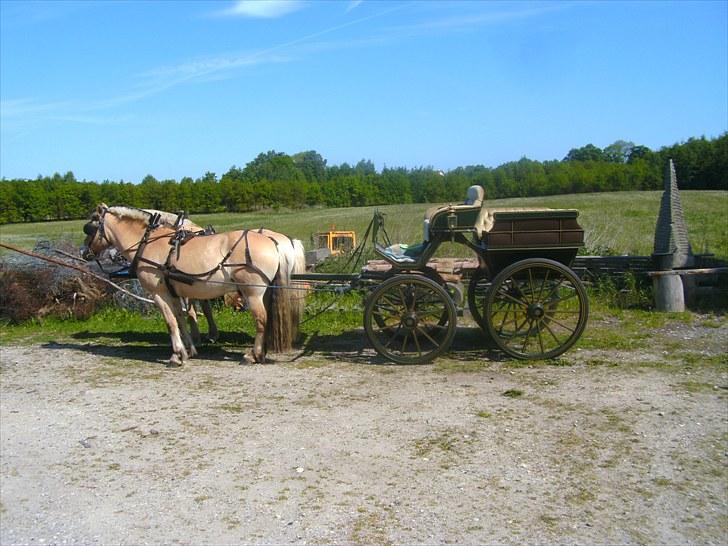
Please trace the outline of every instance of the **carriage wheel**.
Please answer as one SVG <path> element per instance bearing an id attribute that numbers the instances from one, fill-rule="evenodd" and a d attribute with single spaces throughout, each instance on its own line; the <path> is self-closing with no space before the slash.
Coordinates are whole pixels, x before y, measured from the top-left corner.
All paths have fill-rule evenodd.
<path id="1" fill-rule="evenodd" d="M 388 276 L 386 280 L 405 274 L 424 275 L 428 278 L 444 288 L 452 300 L 456 307 L 457 314 L 457 307 L 462 303 L 463 297 L 463 291 L 461 283 L 453 283 L 444 281 L 436 270 L 428 267 L 423 270 L 417 270 L 397 273 L 393 272 Z M 437 323 L 437 326 L 444 326 L 450 320 L 446 309 L 443 309 L 443 313 Z M 386 323 L 380 315 L 375 315 L 374 318 L 378 326 L 383 327 L 387 327 Z"/>
<path id="2" fill-rule="evenodd" d="M 452 300 L 444 288 L 429 278 L 415 274 L 403 274 L 391 278 L 385 281 L 372 292 L 365 307 L 364 324 L 367 336 L 377 352 L 386 358 L 395 362 L 405 364 L 427 363 L 448 350 L 455 333 L 456 323 L 456 310 Z"/>
<path id="3" fill-rule="evenodd" d="M 468 286 L 468 307 L 473 318 L 484 331 L 488 332 L 486 321 L 484 320 L 486 299 L 490 285 L 490 279 L 487 270 L 478 268 L 480 269 L 475 270 Z"/>
<path id="4" fill-rule="evenodd" d="M 527 259 L 508 266 L 495 277 L 485 300 L 484 316 L 488 331 L 500 348 L 509 355 L 521 359 L 544 359 L 556 357 L 566 351 L 578 340 L 586 325 L 588 314 L 588 301 L 585 289 L 579 279 L 570 269 L 556 261 L 544 259 Z"/>

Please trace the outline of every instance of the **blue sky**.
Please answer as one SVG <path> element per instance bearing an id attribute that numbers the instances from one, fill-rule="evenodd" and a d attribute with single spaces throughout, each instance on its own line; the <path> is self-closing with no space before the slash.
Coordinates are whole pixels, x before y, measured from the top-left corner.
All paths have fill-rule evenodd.
<path id="1" fill-rule="evenodd" d="M 525 2 L 391 2 L 362 1 L 198 2 L 25 2 L 1 0 L 0 5 L 0 176 L 28 178 L 72 170 L 78 179 L 139 181 L 148 173 L 160 179 L 202 176 L 208 170 L 220 176 L 234 165 L 242 167 L 259 153 L 274 149 L 291 154 L 314 148 L 332 164 L 370 159 L 377 166 L 430 166 L 445 170 L 472 164 L 494 166 L 525 156 L 535 160 L 562 159 L 571 148 L 591 143 L 603 148 L 621 138 L 656 149 L 695 136 L 717 137 L 728 129 L 728 2 Z"/>

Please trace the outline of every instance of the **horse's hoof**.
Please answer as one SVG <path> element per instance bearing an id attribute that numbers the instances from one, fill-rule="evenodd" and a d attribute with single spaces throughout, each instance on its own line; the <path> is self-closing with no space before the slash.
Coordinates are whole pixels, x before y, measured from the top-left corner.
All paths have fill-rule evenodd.
<path id="1" fill-rule="evenodd" d="M 243 355 L 243 359 L 241 363 L 242 364 L 254 364 L 257 362 L 256 361 L 252 355 L 253 354 L 247 353 Z"/>
<path id="2" fill-rule="evenodd" d="M 171 356 L 169 361 L 166 365 L 167 368 L 178 368 L 182 366 L 183 364 L 183 360 L 176 354 L 175 354 Z"/>
<path id="3" fill-rule="evenodd" d="M 198 355 L 198 353 L 195 347 L 196 346 L 191 346 L 188 350 L 188 357 L 191 358 L 192 358 Z"/>

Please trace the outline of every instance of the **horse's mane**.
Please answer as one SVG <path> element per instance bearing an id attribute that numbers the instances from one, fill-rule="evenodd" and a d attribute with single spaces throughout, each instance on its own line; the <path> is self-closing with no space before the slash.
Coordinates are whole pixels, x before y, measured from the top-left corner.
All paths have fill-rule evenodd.
<path id="1" fill-rule="evenodd" d="M 178 218 L 178 214 L 151 209 L 143 209 L 126 206 L 111 206 L 107 211 L 121 219 L 126 218 L 139 221 L 148 226 L 153 214 L 159 214 L 159 224 L 170 227 L 175 226 Z M 193 224 L 186 218 L 182 225 L 189 228 L 189 224 Z"/>

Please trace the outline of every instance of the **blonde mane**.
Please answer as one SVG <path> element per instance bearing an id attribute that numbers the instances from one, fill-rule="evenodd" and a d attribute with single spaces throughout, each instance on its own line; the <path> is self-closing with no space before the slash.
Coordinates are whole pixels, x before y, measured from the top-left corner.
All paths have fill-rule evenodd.
<path id="1" fill-rule="evenodd" d="M 147 226 L 153 214 L 160 214 L 159 223 L 165 226 L 173 227 L 177 220 L 178 216 L 177 214 L 151 209 L 141 209 L 133 207 L 123 206 L 111 206 L 107 211 L 120 219 L 129 219 L 141 222 Z M 192 224 L 189 220 L 185 219 L 183 226 L 188 227 Z"/>

